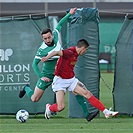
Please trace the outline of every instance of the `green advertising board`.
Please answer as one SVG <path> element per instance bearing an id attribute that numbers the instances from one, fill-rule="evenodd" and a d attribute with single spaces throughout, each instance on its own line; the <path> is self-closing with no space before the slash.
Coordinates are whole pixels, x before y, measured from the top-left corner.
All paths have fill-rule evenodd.
<path id="1" fill-rule="evenodd" d="M 119 113 L 119 114 L 133 116 L 133 15 L 130 15 L 126 16 L 124 21 L 116 43 L 116 55 L 117 53 L 116 60 L 115 71 L 114 78 L 115 76 L 113 92 L 114 109 L 120 112 Z"/>
<path id="2" fill-rule="evenodd" d="M 21 109 L 25 109 L 30 113 L 31 113 L 35 114 L 40 112 L 44 112 L 45 108 L 45 104 L 48 102 L 54 102 L 54 95 L 51 88 L 49 88 L 46 92 L 46 93 L 38 103 L 32 103 L 31 100 L 26 97 L 20 99 L 18 96 L 20 90 L 25 84 L 29 83 L 31 87 L 33 90 L 35 86 L 38 78 L 37 77 L 34 72 L 32 68 L 32 62 L 39 46 L 41 45 L 42 39 L 40 33 L 41 30 L 47 26 L 47 19 L 43 16 L 27 16 L 25 17 L 21 17 L 1 18 L 0 21 L 0 114 L 13 114 L 17 112 L 17 110 Z M 40 67 L 41 69 L 41 65 L 40 63 Z"/>

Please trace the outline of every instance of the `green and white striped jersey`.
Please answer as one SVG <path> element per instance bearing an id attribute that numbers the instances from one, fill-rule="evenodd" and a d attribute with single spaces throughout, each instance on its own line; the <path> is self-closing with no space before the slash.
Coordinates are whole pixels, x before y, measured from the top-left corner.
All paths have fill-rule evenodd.
<path id="1" fill-rule="evenodd" d="M 53 32 L 54 40 L 53 38 L 54 42 L 54 45 L 52 46 L 47 46 L 44 41 L 42 43 L 37 52 L 36 56 L 35 57 L 36 59 L 40 59 L 44 56 L 46 56 L 52 52 L 54 51 L 58 51 L 62 49 L 61 47 L 61 43 L 59 41 L 59 35 L 60 37 L 59 32 L 56 28 Z M 51 60 L 59 58 L 59 56 L 55 56 L 49 59 L 50 60 Z"/>
<path id="2" fill-rule="evenodd" d="M 54 39 L 53 37 L 54 45 L 52 46 L 48 46 L 43 42 L 42 42 L 40 47 L 39 47 L 34 59 L 33 62 L 32 66 L 35 72 L 39 78 L 44 77 L 49 77 L 53 78 L 54 74 L 55 66 L 57 61 L 59 57 L 57 56 L 55 56 L 50 59 L 44 63 L 43 64 L 42 71 L 40 71 L 40 69 L 38 65 L 41 60 L 41 59 L 43 56 L 47 56 L 50 53 L 54 51 L 58 51 L 62 49 L 60 41 L 58 40 L 60 40 L 59 36 L 60 38 L 59 32 L 60 32 L 63 25 L 71 15 L 70 13 L 67 14 L 61 19 L 57 25 L 56 29 L 53 32 Z"/>

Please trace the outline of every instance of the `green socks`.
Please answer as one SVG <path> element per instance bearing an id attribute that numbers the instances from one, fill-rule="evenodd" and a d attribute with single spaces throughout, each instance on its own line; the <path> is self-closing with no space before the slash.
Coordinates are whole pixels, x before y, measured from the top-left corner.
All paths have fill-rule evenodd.
<path id="1" fill-rule="evenodd" d="M 85 100 L 83 96 L 77 95 L 76 96 L 75 95 L 76 99 L 82 108 L 83 111 L 86 118 L 88 116 L 89 112 L 86 101 Z"/>
<path id="2" fill-rule="evenodd" d="M 28 97 L 29 98 L 31 98 L 32 94 L 33 96 L 34 91 L 28 86 L 27 86 L 23 89 L 25 90 Z"/>

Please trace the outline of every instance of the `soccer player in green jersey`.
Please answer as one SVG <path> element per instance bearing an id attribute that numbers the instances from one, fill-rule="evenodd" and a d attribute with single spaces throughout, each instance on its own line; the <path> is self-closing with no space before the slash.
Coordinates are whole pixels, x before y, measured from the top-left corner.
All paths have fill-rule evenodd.
<path id="1" fill-rule="evenodd" d="M 44 29 L 41 34 L 42 36 L 43 41 L 37 52 L 37 53 L 33 61 L 33 65 L 32 65 L 35 72 L 39 78 L 38 82 L 37 83 L 34 91 L 32 90 L 28 84 L 24 86 L 20 92 L 19 93 L 19 97 L 22 98 L 25 94 L 34 102 L 38 102 L 42 96 L 45 90 L 46 89 L 52 84 L 54 76 L 54 72 L 57 60 L 60 57 L 56 56 L 53 57 L 43 64 L 42 73 L 40 70 L 38 66 L 43 56 L 47 56 L 50 53 L 54 51 L 58 51 L 61 50 L 61 46 L 59 40 L 59 33 L 61 30 L 62 26 L 73 13 L 74 15 L 77 9 L 78 8 L 72 8 L 69 13 L 60 20 L 57 26 L 53 32 L 48 28 Z M 87 121 L 91 121 L 98 113 L 98 111 L 93 113 L 89 113 L 88 108 L 86 104 L 85 100 L 82 96 L 78 95 L 76 95 L 76 98 L 78 102 L 81 106 L 84 112 L 85 116 L 87 120 Z"/>

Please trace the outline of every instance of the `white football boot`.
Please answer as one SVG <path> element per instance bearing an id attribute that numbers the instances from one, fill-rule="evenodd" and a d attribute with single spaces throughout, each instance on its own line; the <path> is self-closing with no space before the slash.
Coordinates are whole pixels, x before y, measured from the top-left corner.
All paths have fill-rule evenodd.
<path id="1" fill-rule="evenodd" d="M 114 112 L 116 111 L 111 111 L 111 108 L 110 108 L 105 115 L 105 118 L 107 118 L 115 116 L 119 113 L 118 111 Z"/>
<path id="2" fill-rule="evenodd" d="M 49 108 L 51 105 L 50 104 L 46 104 L 45 117 L 46 119 L 50 119 L 51 115 L 51 112 Z"/>

